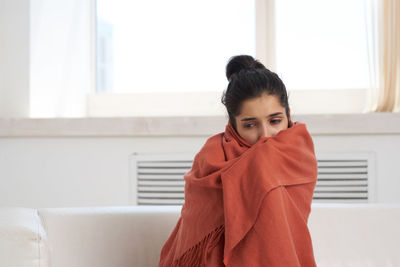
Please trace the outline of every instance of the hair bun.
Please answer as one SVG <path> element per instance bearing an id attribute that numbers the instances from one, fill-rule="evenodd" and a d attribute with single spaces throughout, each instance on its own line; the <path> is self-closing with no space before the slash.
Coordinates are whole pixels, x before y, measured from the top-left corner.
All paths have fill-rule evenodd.
<path id="1" fill-rule="evenodd" d="M 239 56 L 234 56 L 230 58 L 228 63 L 226 67 L 226 76 L 228 80 L 229 82 L 230 80 L 232 75 L 239 72 L 244 69 L 266 69 L 264 65 L 258 61 L 253 58 L 252 56 L 246 55 L 237 55 Z"/>

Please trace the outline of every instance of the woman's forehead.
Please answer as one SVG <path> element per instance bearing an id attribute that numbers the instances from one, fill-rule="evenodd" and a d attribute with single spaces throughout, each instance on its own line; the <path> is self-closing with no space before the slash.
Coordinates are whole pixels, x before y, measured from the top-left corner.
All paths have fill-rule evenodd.
<path id="1" fill-rule="evenodd" d="M 277 96 L 264 94 L 262 96 L 246 100 L 242 103 L 241 114 L 238 116 L 242 118 L 249 117 L 262 117 L 275 116 L 284 114 L 285 108 L 281 105 Z"/>

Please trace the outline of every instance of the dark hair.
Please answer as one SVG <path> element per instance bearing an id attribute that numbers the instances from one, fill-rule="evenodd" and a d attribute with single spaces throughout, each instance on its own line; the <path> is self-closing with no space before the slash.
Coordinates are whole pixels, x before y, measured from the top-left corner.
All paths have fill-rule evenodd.
<path id="1" fill-rule="evenodd" d="M 235 117 L 240 114 L 243 102 L 248 99 L 258 97 L 265 93 L 278 96 L 281 105 L 285 108 L 287 116 L 289 120 L 289 108 L 287 92 L 284 84 L 277 74 L 267 69 L 263 64 L 256 60 L 252 56 L 246 55 L 239 55 L 230 58 L 226 68 L 226 76 L 229 82 L 229 83 L 221 98 L 221 102 L 226 106 L 230 122 L 236 131 L 236 126 Z"/>

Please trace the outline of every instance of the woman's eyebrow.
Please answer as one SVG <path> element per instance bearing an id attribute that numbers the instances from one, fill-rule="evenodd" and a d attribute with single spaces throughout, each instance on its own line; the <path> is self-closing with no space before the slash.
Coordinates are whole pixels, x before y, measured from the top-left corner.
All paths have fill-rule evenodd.
<path id="1" fill-rule="evenodd" d="M 272 117 L 283 114 L 283 112 L 278 112 L 270 114 L 269 113 L 268 117 Z M 247 117 L 249 118 L 245 118 L 240 121 L 247 121 L 254 120 L 257 118 L 253 117 Z"/>
<path id="2" fill-rule="evenodd" d="M 282 115 L 284 113 L 282 112 L 275 112 L 277 113 L 273 113 L 269 115 L 267 116 L 269 117 L 273 117 L 278 115 Z"/>

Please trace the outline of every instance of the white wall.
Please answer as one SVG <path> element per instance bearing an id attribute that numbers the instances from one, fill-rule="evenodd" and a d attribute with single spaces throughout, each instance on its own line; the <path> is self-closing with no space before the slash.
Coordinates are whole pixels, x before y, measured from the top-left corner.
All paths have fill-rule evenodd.
<path id="1" fill-rule="evenodd" d="M 69 137 L 49 138 L 45 137 L 33 138 L 24 137 L 0 138 L 0 206 L 49 207 L 110 205 L 129 205 L 130 194 L 129 167 L 129 157 L 134 152 L 183 152 L 196 154 L 209 136 L 187 137 L 172 136 L 168 137 Z M 398 151 L 400 147 L 400 135 L 354 135 L 340 136 L 318 135 L 313 136 L 317 154 L 328 152 L 374 152 L 376 159 L 376 198 L 377 202 L 395 202 L 400 203 L 400 179 Z"/>
<path id="2" fill-rule="evenodd" d="M 0 117 L 25 117 L 29 116 L 29 44 L 29 0 L 0 0 Z"/>
<path id="3" fill-rule="evenodd" d="M 51 207 L 95 205 L 129 205 L 129 156 L 134 152 L 170 151 L 189 152 L 200 148 L 205 138 L 182 138 L 176 137 L 154 138 L 144 138 L 0 138 L 0 206 Z"/>

